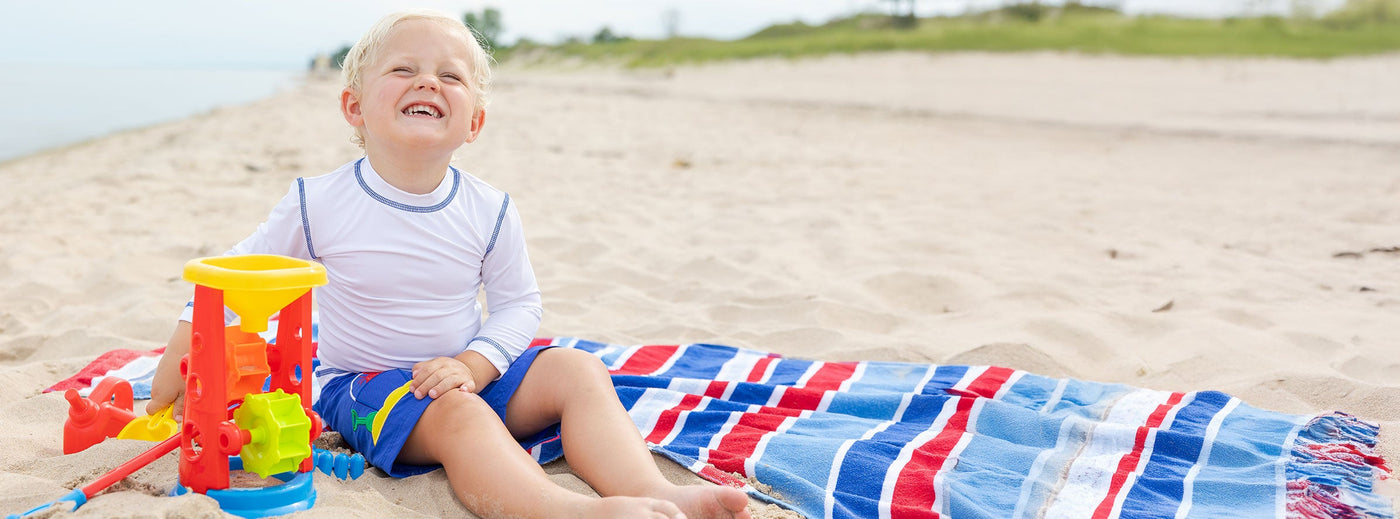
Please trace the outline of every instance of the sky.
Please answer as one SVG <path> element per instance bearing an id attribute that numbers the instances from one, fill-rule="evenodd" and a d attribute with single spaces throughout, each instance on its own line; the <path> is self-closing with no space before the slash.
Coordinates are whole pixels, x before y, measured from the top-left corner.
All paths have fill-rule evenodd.
<path id="1" fill-rule="evenodd" d="M 616 34 L 646 38 L 664 37 L 667 12 L 675 11 L 681 35 L 728 39 L 741 38 L 771 24 L 799 20 L 813 24 L 867 10 L 885 9 L 889 2 L 878 0 L 625 0 L 603 1 L 565 0 L 247 0 L 216 2 L 204 0 L 0 0 L 0 63 L 23 63 L 74 66 L 294 69 L 306 67 L 312 57 L 354 42 L 378 18 L 393 11 L 417 7 L 435 9 L 458 15 L 492 6 L 501 11 L 506 43 L 522 37 L 551 44 L 572 36 L 588 37 L 606 25 Z M 1088 0 L 1084 3 L 1112 3 L 1131 14 L 1158 12 L 1197 17 L 1219 17 L 1255 13 L 1286 13 L 1293 2 L 1309 2 L 1326 10 L 1343 0 Z M 929 16 L 996 7 L 1007 0 L 918 0 L 919 15 Z"/>

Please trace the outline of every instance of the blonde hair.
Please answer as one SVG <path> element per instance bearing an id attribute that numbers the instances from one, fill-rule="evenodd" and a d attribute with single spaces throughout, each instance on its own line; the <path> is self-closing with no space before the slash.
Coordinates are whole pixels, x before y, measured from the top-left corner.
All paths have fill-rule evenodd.
<path id="1" fill-rule="evenodd" d="M 400 23 L 413 20 L 424 20 L 436 23 L 450 31 L 459 32 L 469 43 L 471 74 L 468 84 L 478 99 L 478 107 L 487 106 L 489 88 L 492 81 L 491 58 L 473 31 L 463 21 L 441 12 L 430 10 L 408 10 L 389 14 L 382 18 L 349 50 L 341 64 L 344 87 L 357 92 L 361 91 L 363 70 L 375 61 L 390 33 Z M 352 141 L 361 147 L 364 146 L 363 138 L 357 128 Z"/>

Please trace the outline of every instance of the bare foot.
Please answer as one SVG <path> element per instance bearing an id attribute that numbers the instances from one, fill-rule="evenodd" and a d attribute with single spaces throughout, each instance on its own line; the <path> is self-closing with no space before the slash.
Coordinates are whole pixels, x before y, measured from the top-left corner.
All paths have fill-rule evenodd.
<path id="1" fill-rule="evenodd" d="M 654 519 L 686 519 L 686 515 L 672 502 L 660 499 L 636 497 L 606 497 L 598 499 L 590 499 L 586 505 L 581 508 L 577 517 L 581 519 L 639 518 Z"/>
<path id="2" fill-rule="evenodd" d="M 744 492 L 731 487 L 712 485 L 692 485 L 682 486 L 672 485 L 657 496 L 675 503 L 689 519 L 752 519 L 747 510 L 748 498 Z"/>

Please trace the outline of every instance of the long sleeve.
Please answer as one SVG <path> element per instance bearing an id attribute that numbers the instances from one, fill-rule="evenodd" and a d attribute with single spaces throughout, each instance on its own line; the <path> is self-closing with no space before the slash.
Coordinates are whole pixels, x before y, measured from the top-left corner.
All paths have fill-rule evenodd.
<path id="1" fill-rule="evenodd" d="M 467 350 L 481 353 L 502 373 L 531 343 L 542 319 L 541 295 L 528 256 L 519 215 L 507 197 L 496 235 L 483 260 L 482 275 L 486 296 L 488 315 L 476 337 L 470 339 Z"/>
<path id="2" fill-rule="evenodd" d="M 311 243 L 311 236 L 305 229 L 303 217 L 301 179 L 297 180 L 278 204 L 273 208 L 268 217 L 253 233 L 222 255 L 275 254 L 306 259 L 313 259 L 310 253 Z M 181 321 L 191 321 L 193 314 L 193 302 L 189 301 L 180 317 Z M 230 323 L 235 316 L 231 310 L 225 309 L 225 321 Z"/>

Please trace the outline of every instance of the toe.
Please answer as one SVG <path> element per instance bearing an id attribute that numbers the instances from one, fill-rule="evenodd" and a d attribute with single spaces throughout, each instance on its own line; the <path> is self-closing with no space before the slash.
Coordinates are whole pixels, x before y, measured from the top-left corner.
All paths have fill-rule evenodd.
<path id="1" fill-rule="evenodd" d="M 685 515 L 676 504 L 669 501 L 659 499 L 654 501 L 652 506 L 655 511 L 662 513 L 665 517 L 673 519 L 686 519 Z"/>

